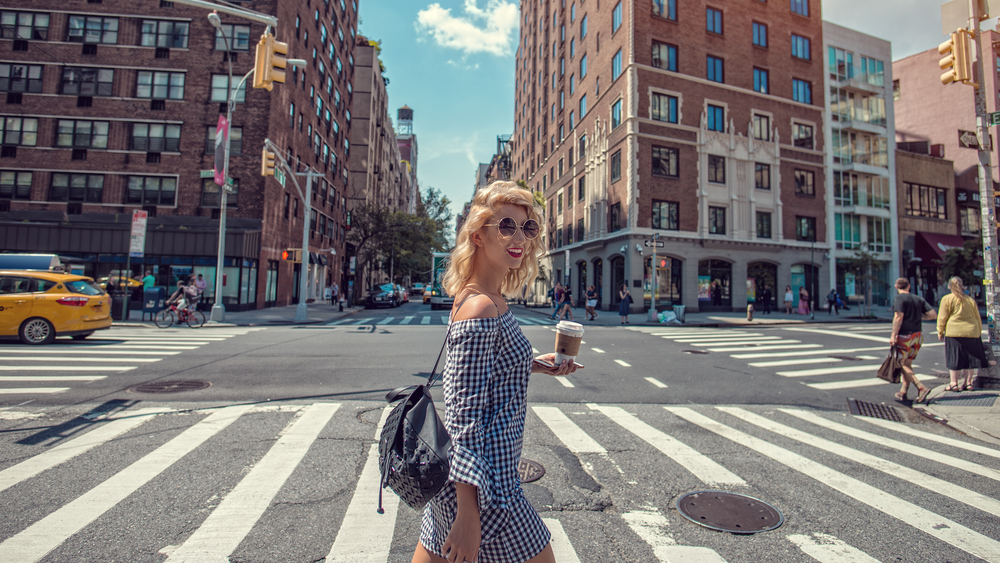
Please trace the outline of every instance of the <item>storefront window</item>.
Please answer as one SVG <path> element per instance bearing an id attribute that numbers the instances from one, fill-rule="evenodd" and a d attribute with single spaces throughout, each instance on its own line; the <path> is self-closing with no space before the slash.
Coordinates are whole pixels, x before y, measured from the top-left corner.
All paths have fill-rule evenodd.
<path id="1" fill-rule="evenodd" d="M 657 256 L 657 301 L 655 306 L 666 305 L 682 304 L 681 293 L 681 284 L 682 262 L 674 258 Z M 644 278 L 643 287 L 644 307 L 649 308 L 652 289 L 652 283 L 650 259 L 644 260 Z"/>
<path id="2" fill-rule="evenodd" d="M 730 263 L 722 260 L 707 260 L 699 262 L 698 283 L 698 293 L 699 309 L 704 310 L 717 309 L 721 310 L 731 308 L 731 283 L 732 267 Z"/>

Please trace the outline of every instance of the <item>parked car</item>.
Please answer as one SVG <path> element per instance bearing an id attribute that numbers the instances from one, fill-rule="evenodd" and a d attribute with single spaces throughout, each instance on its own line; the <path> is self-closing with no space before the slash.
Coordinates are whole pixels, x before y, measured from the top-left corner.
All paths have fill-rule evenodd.
<path id="1" fill-rule="evenodd" d="M 396 285 L 397 291 L 400 298 L 400 304 L 407 303 L 409 302 L 409 293 L 406 288 L 401 285 Z"/>
<path id="2" fill-rule="evenodd" d="M 432 296 L 432 286 L 428 285 L 424 287 L 423 296 L 423 304 L 428 304 Z"/>
<path id="3" fill-rule="evenodd" d="M 424 284 L 419 282 L 413 284 L 409 291 L 410 295 L 422 295 L 424 291 Z"/>
<path id="4" fill-rule="evenodd" d="M 393 284 L 388 284 L 373 285 L 368 291 L 365 303 L 365 308 L 377 308 L 382 306 L 397 307 L 400 302 L 399 298 Z"/>
<path id="5" fill-rule="evenodd" d="M 127 280 L 128 289 L 135 289 L 143 286 L 143 281 L 130 277 L 124 276 L 124 270 L 113 270 L 108 277 L 102 277 L 97 280 L 97 284 L 101 286 L 107 292 L 109 281 L 113 282 L 117 286 L 119 290 L 124 289 L 121 287 L 123 280 Z"/>
<path id="6" fill-rule="evenodd" d="M 110 296 L 89 277 L 55 272 L 19 270 L 2 270 L 0 274 L 0 338 L 19 338 L 24 344 L 37 345 L 50 343 L 58 336 L 70 336 L 78 340 L 84 339 L 96 331 L 109 328 L 112 324 Z"/>

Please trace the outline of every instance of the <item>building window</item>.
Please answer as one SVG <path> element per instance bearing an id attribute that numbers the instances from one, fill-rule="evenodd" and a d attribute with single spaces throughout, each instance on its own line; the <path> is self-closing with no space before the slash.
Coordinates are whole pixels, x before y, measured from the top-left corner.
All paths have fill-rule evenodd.
<path id="1" fill-rule="evenodd" d="M 678 168 L 679 154 L 679 149 L 668 147 L 652 146 L 652 174 L 662 176 L 675 177 L 679 176 Z"/>
<path id="2" fill-rule="evenodd" d="M 884 62 L 880 60 L 863 56 L 861 58 L 861 70 L 863 78 L 870 84 L 878 86 L 884 86 Z"/>
<path id="3" fill-rule="evenodd" d="M 621 125 L 622 119 L 622 101 L 623 100 L 619 99 L 612 104 L 611 113 L 611 125 L 613 129 Z"/>
<path id="4" fill-rule="evenodd" d="M 622 229 L 621 216 L 621 203 L 619 202 L 611 205 L 609 209 L 609 232 L 615 232 Z"/>
<path id="5" fill-rule="evenodd" d="M 707 80 L 724 83 L 724 62 L 722 58 L 716 57 L 708 54 L 707 59 Z"/>
<path id="6" fill-rule="evenodd" d="M 677 20 L 677 15 L 676 8 L 677 0 L 653 0 L 653 11 L 654 15 L 675 21 Z"/>
<path id="7" fill-rule="evenodd" d="M 229 51 L 249 51 L 250 25 L 221 24 L 220 28 L 216 30 L 215 41 L 215 51 L 226 51 L 228 41 Z"/>
<path id="8" fill-rule="evenodd" d="M 848 214 L 835 213 L 835 237 L 837 249 L 857 249 L 861 248 L 860 228 L 860 216 L 856 215 Z"/>
<path id="9" fill-rule="evenodd" d="M 242 127 L 229 127 L 230 139 L 230 155 L 242 155 Z M 207 127 L 206 144 L 206 154 L 214 154 L 215 150 L 215 142 L 217 126 Z"/>
<path id="10" fill-rule="evenodd" d="M 139 205 L 174 205 L 177 179 L 173 177 L 135 176 L 128 176 L 125 203 Z"/>
<path id="11" fill-rule="evenodd" d="M 620 27 L 622 23 L 622 3 L 619 1 L 615 6 L 612 13 L 612 33 L 616 32 Z"/>
<path id="12" fill-rule="evenodd" d="M 726 235 L 726 208 L 722 207 L 717 207 L 711 206 L 709 209 L 709 233 L 713 234 Z"/>
<path id="13" fill-rule="evenodd" d="M 585 116 L 587 109 L 587 97 L 584 93 L 580 100 L 579 107 L 579 115 L 581 119 Z"/>
<path id="14" fill-rule="evenodd" d="M 612 60 L 612 79 L 615 80 L 619 77 L 622 71 L 622 52 L 620 48 Z"/>
<path id="15" fill-rule="evenodd" d="M 676 97 L 664 94 L 652 93 L 652 108 L 651 119 L 672 123 L 678 123 L 677 111 L 678 101 Z"/>
<path id="16" fill-rule="evenodd" d="M 981 225 L 980 208 L 972 208 L 964 207 L 960 209 L 960 226 L 962 234 L 978 234 L 981 230 Z"/>
<path id="17" fill-rule="evenodd" d="M 148 47 L 171 48 L 187 48 L 189 36 L 189 23 L 181 22 L 157 20 L 142 20 L 140 45 Z"/>
<path id="18" fill-rule="evenodd" d="M 577 155 L 578 155 L 578 160 L 582 160 L 584 157 L 586 149 L 586 135 L 581 135 L 579 139 Z"/>
<path id="19" fill-rule="evenodd" d="M 43 66 L 39 65 L 7 64 L 0 64 L 0 91 L 8 92 L 33 93 L 39 93 L 42 89 Z"/>
<path id="20" fill-rule="evenodd" d="M 755 91 L 767 94 L 769 91 L 769 74 L 768 70 L 759 68 L 753 68 L 753 87 Z"/>
<path id="21" fill-rule="evenodd" d="M 557 178 L 561 178 L 564 173 L 564 160 L 565 159 L 561 158 L 558 161 L 557 167 L 558 169 Z"/>
<path id="22" fill-rule="evenodd" d="M 870 215 L 867 219 L 867 236 L 868 250 L 872 252 L 890 252 L 892 238 L 891 219 L 879 217 L 871 217 Z"/>
<path id="23" fill-rule="evenodd" d="M 577 229 L 576 238 L 578 242 L 583 241 L 585 237 L 585 226 L 584 219 L 579 219 L 577 223 Z"/>
<path id="24" fill-rule="evenodd" d="M 770 117 L 765 115 L 753 114 L 753 132 L 754 138 L 758 140 L 769 141 L 770 139 Z"/>
<path id="25" fill-rule="evenodd" d="M 771 225 L 772 219 L 772 214 L 769 212 L 764 212 L 758 211 L 756 214 L 756 234 L 757 238 L 772 239 L 772 229 Z"/>
<path id="26" fill-rule="evenodd" d="M 588 19 L 586 15 L 582 18 L 581 23 L 581 38 L 585 38 L 587 34 L 587 27 Z"/>
<path id="27" fill-rule="evenodd" d="M 229 81 L 229 76 L 224 74 L 213 74 L 211 80 L 211 88 L 210 101 L 215 102 L 228 102 L 227 84 Z M 246 89 L 246 83 L 244 83 L 242 88 L 236 94 L 236 102 L 241 103 L 245 101 Z"/>
<path id="28" fill-rule="evenodd" d="M 793 100 L 801 103 L 810 104 L 812 103 L 811 96 L 811 83 L 798 79 L 793 79 Z"/>
<path id="29" fill-rule="evenodd" d="M 611 161 L 611 171 L 610 169 L 611 177 L 611 182 L 615 182 L 621 179 L 621 149 L 612 154 Z"/>
<path id="30" fill-rule="evenodd" d="M 814 181 L 815 175 L 813 171 L 798 170 L 794 170 L 795 190 L 796 195 L 814 196 Z"/>
<path id="31" fill-rule="evenodd" d="M 793 142 L 794 146 L 799 147 L 812 149 L 814 147 L 813 134 L 813 127 L 811 126 L 797 123 L 792 123 Z"/>
<path id="32" fill-rule="evenodd" d="M 766 48 L 768 47 L 768 40 L 767 33 L 768 29 L 767 25 L 753 21 L 753 45 Z"/>
<path id="33" fill-rule="evenodd" d="M 46 40 L 49 24 L 49 15 L 40 13 L 7 11 L 0 12 L 0 36 L 5 39 Z"/>
<path id="34" fill-rule="evenodd" d="M 26 200 L 30 200 L 31 194 L 32 172 L 0 170 L 0 200 L 19 199 Z"/>
<path id="35" fill-rule="evenodd" d="M 202 181 L 202 188 L 201 207 L 210 208 L 217 208 L 221 206 L 221 187 L 215 182 L 214 178 L 204 178 Z M 233 181 L 226 195 L 226 203 L 227 207 L 238 207 L 239 181 L 237 178 L 229 178 Z M 287 198 L 285 204 L 285 216 L 287 219 Z M 313 228 L 317 226 L 314 223 Z"/>
<path id="36" fill-rule="evenodd" d="M 64 67 L 62 77 L 60 92 L 62 94 L 84 96 L 111 96 L 113 83 L 114 71 L 110 69 L 87 68 L 77 67 Z"/>
<path id="37" fill-rule="evenodd" d="M 661 201 L 654 200 L 652 204 L 652 229 L 675 230 L 679 230 L 679 203 L 675 202 Z"/>
<path id="38" fill-rule="evenodd" d="M 805 37 L 794 34 L 791 35 L 791 50 L 792 56 L 800 59 L 809 60 L 811 59 L 810 45 L 810 40 Z"/>
<path id="39" fill-rule="evenodd" d="M 90 149 L 107 149 L 109 122 L 103 121 L 59 120 L 57 126 L 56 147 Z"/>
<path id="40" fill-rule="evenodd" d="M 791 10 L 794 13 L 804 16 L 809 17 L 809 6 L 808 4 L 809 0 L 790 0 Z"/>
<path id="41" fill-rule="evenodd" d="M 723 35 L 723 16 L 722 11 L 714 8 L 708 7 L 706 10 L 706 28 L 708 32 Z"/>
<path id="42" fill-rule="evenodd" d="M 4 117 L 0 116 L 0 145 L 36 146 L 37 140 L 38 122 L 38 118 L 25 118 L 13 116 Z"/>
<path id="43" fill-rule="evenodd" d="M 677 47 L 674 45 L 653 41 L 652 46 L 652 65 L 661 69 L 677 72 Z"/>
<path id="44" fill-rule="evenodd" d="M 771 190 L 770 181 L 770 165 L 762 163 L 755 163 L 755 189 L 767 190 Z"/>
<path id="45" fill-rule="evenodd" d="M 815 217 L 810 217 L 796 216 L 796 239 L 800 241 L 816 241 L 815 235 L 816 219 Z"/>
<path id="46" fill-rule="evenodd" d="M 724 184 L 726 181 L 726 161 L 725 157 L 714 155 L 708 155 L 708 181 L 710 182 Z"/>
<path id="47" fill-rule="evenodd" d="M 905 212 L 909 216 L 927 217 L 939 219 L 946 219 L 946 200 L 947 190 L 918 184 L 904 183 L 904 190 L 906 195 Z"/>
<path id="48" fill-rule="evenodd" d="M 587 55 L 582 55 L 580 62 L 579 69 L 581 80 L 582 81 L 585 77 L 587 73 Z"/>
<path id="49" fill-rule="evenodd" d="M 103 201 L 103 188 L 104 176 L 97 174 L 77 174 L 53 173 L 51 189 L 49 201 L 100 203 Z"/>
<path id="50" fill-rule="evenodd" d="M 119 23 L 118 18 L 93 16 L 69 15 L 67 41 L 71 42 L 117 44 Z"/>
<path id="51" fill-rule="evenodd" d="M 712 131 L 725 132 L 725 107 L 708 104 L 707 109 L 707 124 L 708 130 Z"/>
<path id="52" fill-rule="evenodd" d="M 575 76 L 571 74 L 569 85 L 570 95 L 573 95 L 575 92 Z"/>
<path id="53" fill-rule="evenodd" d="M 178 152 L 181 126 L 177 125 L 134 123 L 132 131 L 131 150 L 150 152 Z"/>
<path id="54" fill-rule="evenodd" d="M 136 97 L 141 98 L 182 100 L 184 96 L 185 73 L 140 71 L 137 78 Z"/>
<path id="55" fill-rule="evenodd" d="M 585 181 L 586 177 L 584 176 L 579 178 L 577 182 L 578 192 L 578 201 L 583 201 L 585 198 L 585 189 L 586 183 Z"/>

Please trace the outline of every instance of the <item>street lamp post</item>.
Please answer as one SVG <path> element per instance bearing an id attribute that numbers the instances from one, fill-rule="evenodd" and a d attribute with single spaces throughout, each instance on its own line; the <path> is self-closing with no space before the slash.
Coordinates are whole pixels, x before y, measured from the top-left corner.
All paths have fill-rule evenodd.
<path id="1" fill-rule="evenodd" d="M 223 184 L 220 189 L 219 237 L 214 297 L 214 301 L 210 316 L 210 320 L 214 322 L 225 322 L 225 309 L 222 298 L 226 225 L 226 210 L 229 176 L 230 142 L 230 131 L 227 130 L 223 171 Z M 232 90 L 233 75 L 232 70 L 232 56 L 227 56 L 228 65 L 227 100 L 227 127 L 230 127 L 236 96 Z M 216 12 L 212 12 L 208 16 L 209 21 L 222 35 L 227 54 L 230 52 L 228 39 L 221 24 L 221 20 Z M 241 85 L 247 80 L 245 76 Z M 253 70 L 247 75 L 252 74 Z"/>
<path id="2" fill-rule="evenodd" d="M 815 319 L 815 304 L 818 303 L 818 297 L 816 294 L 816 268 L 814 264 L 814 259 L 815 241 L 816 237 L 814 231 L 811 243 L 810 262 L 810 277 L 812 282 L 810 285 L 810 319 Z"/>

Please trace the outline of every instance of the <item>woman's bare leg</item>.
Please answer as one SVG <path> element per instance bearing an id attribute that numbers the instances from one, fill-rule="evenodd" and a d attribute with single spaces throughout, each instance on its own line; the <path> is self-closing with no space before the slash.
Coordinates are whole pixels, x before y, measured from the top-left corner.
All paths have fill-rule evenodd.
<path id="1" fill-rule="evenodd" d="M 550 543 L 543 549 L 541 553 L 528 561 L 527 563 L 556 563 L 556 562 L 552 548 Z"/>
<path id="2" fill-rule="evenodd" d="M 422 544 L 418 542 L 414 555 L 412 559 L 412 563 L 448 563 L 445 559 L 429 552 Z"/>

